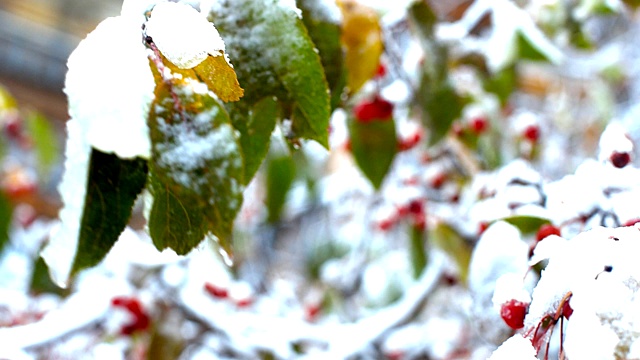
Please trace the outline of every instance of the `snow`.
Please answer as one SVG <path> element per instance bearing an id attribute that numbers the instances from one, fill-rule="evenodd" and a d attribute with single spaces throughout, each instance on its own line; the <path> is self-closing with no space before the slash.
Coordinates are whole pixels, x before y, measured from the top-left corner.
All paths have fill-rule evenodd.
<path id="1" fill-rule="evenodd" d="M 525 303 L 530 303 L 531 297 L 529 293 L 524 286 L 524 279 L 523 275 L 515 273 L 507 273 L 498 278 L 496 282 L 492 301 L 496 310 L 499 311 L 502 305 L 511 300 L 516 300 Z"/>
<path id="2" fill-rule="evenodd" d="M 60 222 L 59 228 L 53 229 L 50 240 L 42 251 L 41 256 L 47 264 L 53 281 L 64 288 L 67 282 L 76 253 L 80 228 L 80 223 L 84 206 L 91 148 L 82 134 L 81 125 L 77 119 L 72 119 L 67 122 L 67 141 L 65 153 L 66 157 L 65 164 L 65 171 L 58 189 L 64 205 L 59 214 Z"/>
<path id="3" fill-rule="evenodd" d="M 83 136 L 91 146 L 105 153 L 113 153 L 122 158 L 150 157 L 150 143 L 146 121 L 150 104 L 154 98 L 154 81 L 142 40 L 141 24 L 127 17 L 120 17 L 105 18 L 78 46 L 69 57 L 64 90 L 68 98 L 70 118 L 77 120 Z"/>
<path id="4" fill-rule="evenodd" d="M 634 146 L 626 130 L 622 124 L 618 122 L 610 122 L 601 135 L 599 143 L 599 148 L 598 159 L 602 161 L 607 161 L 614 152 L 621 153 L 633 153 Z"/>
<path id="5" fill-rule="evenodd" d="M 207 20 L 203 15 L 190 6 L 180 3 L 164 2 L 156 5 L 153 9 L 145 27 L 146 35 L 151 36 L 159 51 L 171 62 L 181 69 L 187 69 L 195 67 L 209 56 L 223 56 L 225 49 L 225 45 L 214 25 Z"/>
<path id="6" fill-rule="evenodd" d="M 523 338 L 521 334 L 516 334 L 507 340 L 496 350 L 492 354 L 489 360 L 511 360 L 515 359 L 522 360 L 537 360 L 536 352 L 530 340 Z"/>

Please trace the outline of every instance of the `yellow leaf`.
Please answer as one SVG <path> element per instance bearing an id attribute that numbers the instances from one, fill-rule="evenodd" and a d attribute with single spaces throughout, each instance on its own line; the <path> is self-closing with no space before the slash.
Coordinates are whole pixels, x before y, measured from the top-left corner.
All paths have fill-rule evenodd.
<path id="1" fill-rule="evenodd" d="M 244 91 L 240 86 L 235 72 L 232 66 L 226 60 L 223 54 L 219 56 L 210 56 L 194 68 L 195 72 L 202 81 L 206 83 L 210 90 L 213 91 L 223 102 L 238 101 L 244 95 Z"/>
<path id="2" fill-rule="evenodd" d="M 380 57 L 383 51 L 383 45 L 381 29 L 377 13 L 371 8 L 361 4 L 354 0 L 337 0 L 337 4 L 341 10 L 343 18 L 343 25 L 341 41 L 346 50 L 345 62 L 348 72 L 348 77 L 347 84 L 351 93 L 357 92 L 364 84 L 367 81 L 373 77 L 378 69 Z"/>

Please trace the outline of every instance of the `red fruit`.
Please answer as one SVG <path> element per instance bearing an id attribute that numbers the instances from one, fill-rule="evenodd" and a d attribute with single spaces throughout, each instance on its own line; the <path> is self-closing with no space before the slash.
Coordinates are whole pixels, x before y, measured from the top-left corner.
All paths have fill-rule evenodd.
<path id="1" fill-rule="evenodd" d="M 37 184 L 34 176 L 33 176 L 26 170 L 20 167 L 16 167 L 11 169 L 5 173 L 4 177 L 1 182 L 0 185 L 2 189 L 9 198 L 16 200 L 28 195 L 34 194 L 37 189 Z"/>
<path id="2" fill-rule="evenodd" d="M 393 110 L 393 104 L 377 96 L 371 101 L 365 101 L 355 106 L 353 111 L 355 117 L 357 121 L 365 123 L 374 120 L 387 120 L 391 119 L 392 114 Z"/>
<path id="3" fill-rule="evenodd" d="M 222 299 L 227 298 L 228 296 L 228 291 L 226 288 L 220 287 L 210 283 L 205 283 L 205 284 L 204 288 L 206 292 L 215 298 Z"/>
<path id="4" fill-rule="evenodd" d="M 252 305 L 253 303 L 253 299 L 249 297 L 245 297 L 247 298 L 238 299 L 235 303 L 238 308 L 246 308 Z"/>
<path id="5" fill-rule="evenodd" d="M 413 221 L 413 225 L 416 230 L 424 231 L 426 228 L 426 218 L 424 214 L 425 213 L 422 213 L 414 215 Z"/>
<path id="6" fill-rule="evenodd" d="M 376 228 L 384 232 L 389 231 L 395 225 L 396 221 L 395 217 L 390 217 L 376 222 Z"/>
<path id="7" fill-rule="evenodd" d="M 469 123 L 469 128 L 474 134 L 479 135 L 484 133 L 488 130 L 489 126 L 489 123 L 487 119 L 483 117 L 477 117 L 472 119 Z"/>
<path id="8" fill-rule="evenodd" d="M 527 312 L 529 304 L 527 303 L 512 299 L 503 304 L 502 303 L 500 314 L 502 318 L 509 327 L 515 330 L 519 329 L 524 327 L 524 319 Z"/>
<path id="9" fill-rule="evenodd" d="M 414 199 L 409 203 L 408 208 L 408 212 L 414 215 L 419 215 L 424 214 L 424 206 L 422 200 L 416 199 Z"/>
<path id="10" fill-rule="evenodd" d="M 23 136 L 23 128 L 21 120 L 18 116 L 9 116 L 4 125 L 4 130 L 9 138 L 16 140 L 21 140 Z"/>
<path id="11" fill-rule="evenodd" d="M 530 125 L 529 125 L 524 129 L 523 134 L 524 139 L 525 139 L 532 143 L 537 143 L 540 137 L 540 130 L 538 125 L 534 124 Z"/>
<path id="12" fill-rule="evenodd" d="M 618 168 L 622 168 L 626 166 L 630 162 L 631 158 L 629 153 L 625 152 L 621 153 L 617 152 L 613 152 L 610 157 L 610 160 L 613 165 Z"/>
<path id="13" fill-rule="evenodd" d="M 405 358 L 405 353 L 401 350 L 395 350 L 385 353 L 385 355 L 386 359 L 391 360 L 401 360 Z"/>
<path id="14" fill-rule="evenodd" d="M 144 310 L 139 300 L 133 297 L 114 297 L 111 302 L 113 307 L 119 307 L 125 309 L 131 314 L 133 318 L 131 322 L 123 326 L 120 330 L 121 334 L 126 335 L 130 335 L 135 332 L 148 330 L 150 323 L 150 318 Z"/>
<path id="15" fill-rule="evenodd" d="M 447 174 L 442 172 L 443 173 L 438 173 L 435 177 L 431 179 L 430 184 L 431 187 L 435 189 L 439 189 L 443 186 L 447 179 Z"/>
<path id="16" fill-rule="evenodd" d="M 490 223 L 488 222 L 480 222 L 478 226 L 479 227 L 478 231 L 478 235 L 481 235 L 489 227 Z"/>
<path id="17" fill-rule="evenodd" d="M 318 316 L 321 310 L 321 308 L 320 304 L 315 304 L 311 305 L 308 305 L 304 307 L 305 319 L 308 321 L 314 321 Z"/>
<path id="18" fill-rule="evenodd" d="M 414 132 L 409 138 L 403 139 L 398 143 L 398 147 L 399 151 L 405 151 L 410 149 L 416 146 L 422 139 L 422 133 L 419 131 Z"/>
<path id="19" fill-rule="evenodd" d="M 536 235 L 536 241 L 540 241 L 551 235 L 555 235 L 560 236 L 561 234 L 560 229 L 551 224 L 545 224 L 541 226 Z"/>
<path id="20" fill-rule="evenodd" d="M 376 73 L 376 75 L 374 75 L 378 78 L 381 78 L 385 76 L 387 72 L 386 68 L 384 64 L 380 63 L 378 66 Z"/>

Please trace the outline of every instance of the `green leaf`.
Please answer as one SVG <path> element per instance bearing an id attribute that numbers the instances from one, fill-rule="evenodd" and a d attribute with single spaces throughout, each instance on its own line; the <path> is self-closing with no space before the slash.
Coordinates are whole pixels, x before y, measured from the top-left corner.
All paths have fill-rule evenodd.
<path id="1" fill-rule="evenodd" d="M 414 277 L 417 278 L 421 275 L 427 263 L 427 255 L 425 247 L 425 238 L 424 229 L 418 226 L 412 226 L 411 228 L 410 239 L 411 243 L 410 250 L 410 255 L 413 272 Z"/>
<path id="2" fill-rule="evenodd" d="M 344 56 L 342 46 L 340 41 L 341 29 L 339 24 L 334 21 L 329 13 L 331 10 L 321 11 L 318 7 L 326 6 L 323 4 L 318 4 L 317 0 L 302 0 L 297 2 L 298 7 L 302 10 L 302 20 L 308 31 L 310 37 L 318 50 L 329 88 L 331 91 L 331 108 L 334 109 L 339 106 L 347 78 L 344 63 Z"/>
<path id="3" fill-rule="evenodd" d="M 266 97 L 251 107 L 243 100 L 235 103 L 227 104 L 226 108 L 228 109 L 233 127 L 240 132 L 240 144 L 244 160 L 244 185 L 248 184 L 254 176 L 262 163 L 268 151 L 272 132 L 276 125 L 277 120 L 281 118 L 281 110 L 277 100 L 273 97 Z"/>
<path id="4" fill-rule="evenodd" d="M 434 38 L 434 28 L 437 22 L 437 17 L 436 15 L 427 2 L 421 1 L 417 1 L 413 2 L 409 8 L 409 15 L 412 23 L 415 24 L 417 29 L 422 37 L 427 38 Z"/>
<path id="5" fill-rule="evenodd" d="M 292 116 L 292 120 L 291 131 L 292 129 L 291 140 L 295 143 L 299 138 L 303 138 L 316 141 L 324 147 L 328 149 L 329 146 L 328 141 L 328 131 L 316 131 L 313 127 L 311 123 L 307 118 L 301 111 L 299 107 L 295 107 Z"/>
<path id="6" fill-rule="evenodd" d="M 57 163 L 59 159 L 61 151 L 54 128 L 50 121 L 41 114 L 36 112 L 29 112 L 25 119 L 26 130 L 33 140 L 34 150 L 38 160 L 38 169 L 41 175 L 43 176 L 47 175 L 53 165 Z"/>
<path id="7" fill-rule="evenodd" d="M 287 155 L 275 156 L 267 160 L 266 173 L 266 203 L 268 215 L 266 220 L 270 223 L 276 223 L 280 218 L 280 214 L 285 203 L 286 197 L 295 177 L 296 170 L 293 159 Z"/>
<path id="8" fill-rule="evenodd" d="M 147 163 L 145 159 L 136 158 L 131 160 L 121 159 L 113 154 L 107 154 L 92 148 L 90 160 L 87 186 L 79 236 L 77 253 L 72 268 L 72 274 L 76 273 L 81 270 L 98 264 L 110 250 L 128 223 L 135 200 L 144 187 L 147 175 Z"/>
<path id="9" fill-rule="evenodd" d="M 327 83 L 321 61 L 314 44 L 310 38 L 304 25 L 295 12 L 287 6 L 282 6 L 279 1 L 225 0 L 220 2 L 210 17 L 220 32 L 225 42 L 227 50 L 234 62 L 239 81 L 245 88 L 245 98 L 250 105 L 268 96 L 274 96 L 291 107 L 295 106 L 303 114 L 308 126 L 317 134 L 327 134 L 330 114 L 330 98 Z M 303 120 L 297 117 L 294 122 Z"/>
<path id="10" fill-rule="evenodd" d="M 502 106 L 506 105 L 517 84 L 517 72 L 515 66 L 510 66 L 501 70 L 495 74 L 487 74 L 484 83 L 485 90 L 495 94 L 499 99 Z"/>
<path id="11" fill-rule="evenodd" d="M 4 193 L 0 192 L 0 252 L 4 247 L 9 239 L 9 231 L 11 223 L 13 208 L 10 202 L 7 198 Z"/>
<path id="12" fill-rule="evenodd" d="M 538 61 L 549 61 L 548 57 L 535 46 L 519 29 L 516 33 L 518 53 L 520 58 L 529 60 Z"/>
<path id="13" fill-rule="evenodd" d="M 370 181 L 375 188 L 379 189 L 392 163 L 397 150 L 397 143 L 395 125 L 393 119 L 383 119 L 364 122 L 350 119 L 348 126 L 350 135 L 351 149 L 357 164 L 363 173 Z"/>
<path id="14" fill-rule="evenodd" d="M 439 248 L 449 255 L 456 263 L 460 272 L 460 277 L 461 283 L 466 283 L 468 273 L 468 269 L 472 251 L 472 247 L 456 230 L 446 223 L 440 222 L 430 229 L 429 240 L 431 244 Z"/>
<path id="15" fill-rule="evenodd" d="M 516 215 L 500 219 L 513 225 L 519 229 L 523 234 L 535 234 L 539 230 L 542 225 L 550 223 L 549 219 L 526 215 Z"/>
<path id="16" fill-rule="evenodd" d="M 447 82 L 438 82 L 434 83 L 430 81 L 428 76 L 423 76 L 420 86 L 418 101 L 423 111 L 423 121 L 426 128 L 430 130 L 429 144 L 433 145 L 439 142 L 445 137 L 454 121 L 461 115 L 465 101 L 456 93 L 454 88 Z"/>
<path id="17" fill-rule="evenodd" d="M 37 294 L 48 293 L 55 294 L 62 297 L 67 296 L 71 290 L 62 288 L 55 284 L 52 280 L 47 265 L 42 257 L 39 257 L 35 260 L 33 272 L 31 279 L 30 286 L 30 292 Z"/>
<path id="18" fill-rule="evenodd" d="M 234 219 L 242 203 L 243 181 L 243 161 L 237 134 L 222 104 L 207 92 L 198 92 L 194 81 L 186 81 L 175 78 L 170 82 L 156 81 L 155 100 L 151 107 L 149 119 L 150 136 L 152 144 L 152 157 L 150 164 L 153 201 L 148 221 L 150 234 L 157 249 L 171 248 L 180 254 L 186 254 L 206 237 L 215 236 L 223 250 L 232 257 L 231 240 Z"/>

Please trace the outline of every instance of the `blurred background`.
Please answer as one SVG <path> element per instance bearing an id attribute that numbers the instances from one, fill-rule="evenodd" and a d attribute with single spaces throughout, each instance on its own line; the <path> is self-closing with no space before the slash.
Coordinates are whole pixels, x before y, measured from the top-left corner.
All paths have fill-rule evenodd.
<path id="1" fill-rule="evenodd" d="M 67 119 L 66 100 L 62 92 L 66 70 L 66 59 L 82 38 L 95 27 L 103 18 L 119 14 L 122 0 L 1 0 L 0 5 L 0 84 L 6 87 L 21 106 L 31 107 L 60 124 Z"/>

